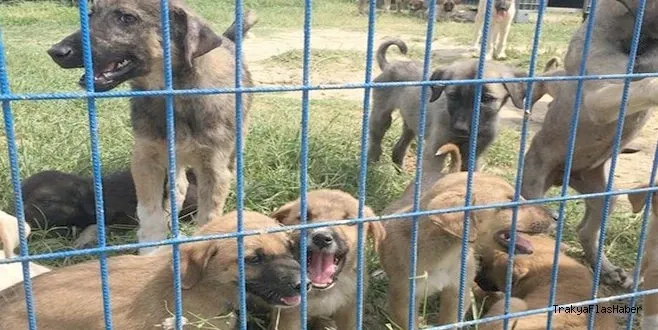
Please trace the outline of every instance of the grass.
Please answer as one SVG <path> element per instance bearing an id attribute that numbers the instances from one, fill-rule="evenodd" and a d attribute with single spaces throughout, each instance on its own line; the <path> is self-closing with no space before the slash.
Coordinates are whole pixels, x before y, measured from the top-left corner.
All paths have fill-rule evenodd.
<path id="1" fill-rule="evenodd" d="M 245 204 L 248 209 L 267 213 L 299 195 L 300 128 L 301 104 L 299 94 L 279 94 L 256 94 L 252 110 L 245 156 Z M 45 49 L 78 27 L 78 10 L 55 2 L 13 2 L 0 5 L 0 24 L 6 51 L 11 91 L 18 93 L 75 91 L 81 70 L 61 70 L 46 56 Z M 16 101 L 11 104 L 15 119 L 21 174 L 23 178 L 43 170 L 52 169 L 90 175 L 90 142 L 85 100 L 62 101 Z M 362 100 L 330 96 L 316 98 L 313 91 L 310 106 L 308 188 L 337 188 L 356 195 L 358 191 Z M 105 173 L 128 167 L 132 140 L 127 100 L 121 99 L 97 100 L 102 165 Z M 380 164 L 369 167 L 365 202 L 379 212 L 402 191 L 411 178 L 409 173 L 397 174 L 389 160 L 391 148 L 401 121 L 396 120 L 384 142 L 385 153 Z M 312 81 L 353 82 L 352 78 L 362 79 L 365 60 L 365 44 L 361 51 L 320 47 L 311 52 Z M 266 39 L 282 32 L 298 31 L 303 25 L 303 5 L 297 0 L 246 0 L 247 7 L 255 9 L 261 20 L 254 30 L 258 38 Z M 313 30 L 335 31 L 335 40 L 340 43 L 340 32 L 363 32 L 367 27 L 367 19 L 357 16 L 355 3 L 347 0 L 314 1 Z M 611 216 L 606 250 L 609 257 L 619 265 L 629 269 L 634 265 L 640 220 L 621 209 Z M 485 157 L 485 171 L 498 174 L 513 182 L 518 158 L 519 134 L 517 128 L 504 129 Z M 409 57 L 420 60 L 423 54 L 425 25 L 418 19 L 406 15 L 380 14 L 377 19 L 378 36 L 403 34 L 410 45 Z M 544 24 L 538 66 L 552 56 L 564 54 L 569 36 L 579 23 L 579 16 L 551 15 L 549 23 Z M 535 24 L 518 24 L 512 28 L 508 63 L 527 70 Z M 372 279 L 366 305 L 366 329 L 383 329 L 386 319 L 383 310 L 387 280 L 377 277 Z M 469 52 L 473 25 L 457 23 L 437 24 L 435 50 L 449 44 Z M 232 19 L 232 1 L 189 0 L 190 5 L 203 15 L 217 31 L 222 31 Z M 297 49 L 285 50 L 256 63 L 261 70 L 272 69 L 301 73 L 301 38 Z M 71 249 L 70 237 L 58 237 L 36 230 L 30 238 L 30 253 L 38 253 Z M 567 202 L 564 242 L 571 243 L 570 255 L 581 257 L 582 252 L 575 236 L 575 228 L 583 213 L 583 202 Z M 0 209 L 13 210 L 13 200 L 7 156 L 0 159 Z M 110 245 L 134 242 L 134 232 L 113 232 L 109 238 Z M 50 266 L 59 267 L 86 260 L 89 256 L 44 262 Z M 370 273 L 379 267 L 377 257 L 371 252 L 367 259 Z M 435 317 L 437 300 L 430 300 L 429 319 Z M 234 208 L 235 203 L 232 195 L 226 209 Z M 0 149 L 6 149 L 6 139 L 0 139 Z M 559 191 L 553 188 L 548 195 L 556 195 Z M 188 233 L 193 227 L 183 227 Z"/>

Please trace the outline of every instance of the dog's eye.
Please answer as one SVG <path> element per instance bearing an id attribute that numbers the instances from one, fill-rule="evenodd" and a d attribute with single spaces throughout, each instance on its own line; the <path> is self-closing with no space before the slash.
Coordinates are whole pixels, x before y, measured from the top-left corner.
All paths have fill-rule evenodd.
<path id="1" fill-rule="evenodd" d="M 481 98 L 481 102 L 484 103 L 488 103 L 494 101 L 495 99 L 494 97 L 488 94 L 482 94 Z"/>
<path id="2" fill-rule="evenodd" d="M 119 19 L 121 22 L 122 23 L 128 25 L 135 23 L 137 21 L 137 17 L 133 15 L 124 13 L 119 13 Z"/>
<path id="3" fill-rule="evenodd" d="M 245 260 L 245 263 L 250 264 L 257 264 L 261 262 L 262 262 L 262 258 L 259 254 L 255 254 L 257 255 L 246 256 L 244 260 Z"/>

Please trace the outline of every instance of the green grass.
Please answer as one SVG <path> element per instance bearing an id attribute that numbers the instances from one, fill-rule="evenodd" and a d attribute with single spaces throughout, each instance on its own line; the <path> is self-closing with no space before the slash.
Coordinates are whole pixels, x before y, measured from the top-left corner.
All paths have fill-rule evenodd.
<path id="1" fill-rule="evenodd" d="M 249 209 L 267 213 L 299 195 L 300 129 L 301 104 L 299 94 L 282 94 L 256 94 L 252 109 L 245 156 L 245 206 Z M 76 29 L 78 22 L 77 9 L 54 2 L 0 4 L 0 25 L 5 43 L 11 91 L 19 93 L 76 91 L 81 70 L 61 70 L 44 53 L 50 45 Z M 15 119 L 21 174 L 23 178 L 43 170 L 52 169 L 88 175 L 90 171 L 90 142 L 85 100 L 62 101 L 17 101 L 11 103 Z M 315 98 L 312 92 L 310 108 L 308 188 L 337 188 L 356 195 L 358 190 L 362 101 L 335 97 Z M 127 99 L 97 100 L 102 164 L 104 172 L 128 168 L 132 141 Z M 378 212 L 399 195 L 411 178 L 409 173 L 398 174 L 390 162 L 390 152 L 401 121 L 396 119 L 385 140 L 382 162 L 369 167 L 365 202 Z M 303 24 L 303 4 L 297 0 L 246 1 L 247 7 L 257 10 L 260 21 L 253 31 L 258 38 L 267 38 L 281 32 L 299 31 Z M 348 83 L 350 74 L 363 77 L 365 58 L 365 44 L 362 50 L 316 48 L 311 52 L 312 81 L 325 74 Z M 314 1 L 312 28 L 336 31 L 336 43 L 341 41 L 340 31 L 366 32 L 367 19 L 357 15 L 355 3 L 347 0 Z M 606 251 L 611 259 L 628 270 L 634 265 L 640 219 L 620 209 L 610 218 Z M 518 158 L 519 134 L 517 129 L 504 129 L 485 157 L 485 171 L 498 174 L 513 182 Z M 377 22 L 378 36 L 406 34 L 410 45 L 409 57 L 420 60 L 423 54 L 425 25 L 416 17 L 392 14 L 378 14 Z M 552 56 L 563 55 L 570 35 L 579 23 L 579 16 L 556 16 L 543 26 L 539 66 Z M 511 31 L 508 63 L 526 69 L 529 62 L 534 24 L 518 24 Z M 383 313 L 386 285 L 385 279 L 374 278 L 367 293 L 366 314 L 366 329 L 381 329 L 386 321 Z M 222 31 L 232 21 L 233 9 L 231 1 L 189 0 L 190 5 L 205 17 L 217 31 Z M 441 50 L 442 41 L 469 50 L 473 28 L 472 24 L 440 23 L 434 33 L 439 42 L 432 48 Z M 574 229 L 584 213 L 583 202 L 567 202 L 564 242 L 573 243 L 569 254 L 578 257 L 583 256 Z M 284 51 L 258 62 L 259 67 L 301 72 L 302 51 L 295 49 Z M 31 253 L 71 249 L 71 237 L 58 237 L 36 230 L 30 238 Z M 0 157 L 0 209 L 13 210 L 13 199 L 7 157 Z M 113 232 L 109 238 L 110 245 L 134 242 L 134 232 Z M 90 258 L 77 257 L 72 259 L 47 261 L 47 265 L 59 267 Z M 368 256 L 369 273 L 379 268 L 377 257 L 372 252 Z M 435 316 L 437 301 L 431 300 L 429 320 Z M 231 195 L 226 208 L 232 209 L 236 203 Z M 6 138 L 1 138 L 0 149 L 6 150 Z M 548 195 L 556 195 L 559 191 L 553 188 Z M 186 232 L 192 231 L 192 227 L 184 226 Z"/>

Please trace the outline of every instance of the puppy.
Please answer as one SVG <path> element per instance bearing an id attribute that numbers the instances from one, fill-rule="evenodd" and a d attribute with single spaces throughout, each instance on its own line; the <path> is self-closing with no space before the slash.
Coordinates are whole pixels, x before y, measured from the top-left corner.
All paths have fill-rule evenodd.
<path id="1" fill-rule="evenodd" d="M 515 0 L 492 0 L 492 11 L 489 30 L 489 35 L 487 45 L 486 59 L 491 61 L 493 53 L 493 59 L 503 60 L 507 58 L 506 51 L 508 35 L 515 15 L 516 7 Z M 475 17 L 475 38 L 474 47 L 476 51 L 473 56 L 479 57 L 487 0 L 479 1 L 477 13 Z"/>
<path id="2" fill-rule="evenodd" d="M 356 224 L 339 226 L 324 227 L 308 230 L 308 268 L 312 289 L 308 294 L 308 310 L 309 322 L 318 321 L 313 319 L 331 318 L 335 321 L 338 330 L 356 329 L 356 315 L 357 245 L 358 233 Z M 307 193 L 307 218 L 309 222 L 316 223 L 348 219 L 356 219 L 358 215 L 358 201 L 347 193 L 337 190 L 314 190 Z M 278 322 L 278 329 L 292 330 L 300 328 L 299 310 L 295 308 L 272 312 L 270 329 L 274 329 Z M 295 200 L 284 205 L 270 215 L 286 226 L 300 223 L 300 200 Z M 380 222 L 365 222 L 364 230 L 374 239 L 375 250 L 386 235 Z M 375 217 L 374 212 L 368 207 L 364 207 L 364 217 Z M 299 231 L 296 231 L 296 240 L 299 244 Z M 364 291 L 367 287 L 367 281 L 364 275 Z"/>
<path id="3" fill-rule="evenodd" d="M 429 296 L 440 292 L 440 301 L 439 324 L 455 323 L 458 319 L 458 296 L 464 212 L 419 216 L 418 226 L 417 288 L 424 288 L 415 291 L 416 309 L 413 314 L 417 316 L 424 289 Z M 409 280 L 410 269 L 409 258 L 412 224 L 410 217 L 403 220 L 393 220 L 385 222 L 386 237 L 380 245 L 379 254 L 383 268 L 389 278 L 388 300 L 388 311 L 392 321 L 398 326 L 406 329 L 408 322 Z M 483 234 L 494 233 L 502 237 L 509 236 L 513 210 L 510 208 L 500 209 L 484 209 L 470 212 L 470 228 L 468 239 L 470 244 L 466 258 L 466 293 L 475 279 L 477 264 L 474 253 Z M 427 191 L 421 197 L 420 210 L 425 211 L 459 207 L 463 207 L 465 202 L 467 172 L 449 173 L 441 178 Z M 472 205 L 484 205 L 512 201 L 514 196 L 514 188 L 504 180 L 496 176 L 477 172 L 473 174 Z M 519 206 L 517 225 L 518 232 L 532 234 L 546 232 L 554 223 L 552 214 L 542 207 L 533 205 Z M 412 204 L 393 212 L 399 214 L 412 212 Z"/>
<path id="4" fill-rule="evenodd" d="M 425 152 L 422 160 L 424 169 L 428 166 L 440 171 L 446 156 L 435 156 L 436 149 L 447 143 L 453 143 L 459 146 L 462 159 L 467 159 L 468 155 L 471 119 L 475 89 L 473 85 L 457 85 L 443 86 L 432 86 L 427 111 L 425 138 Z M 369 134 L 370 141 L 368 155 L 370 161 L 375 162 L 379 160 L 382 151 L 381 146 L 382 140 L 392 121 L 392 112 L 396 109 L 400 110 L 403 120 L 403 132 L 393 149 L 392 158 L 394 163 L 401 167 L 406 150 L 417 134 L 420 103 L 421 87 L 411 86 L 374 89 Z M 523 108 L 523 101 L 525 94 L 525 83 L 501 83 L 499 84 L 484 84 L 480 104 L 480 118 L 477 141 L 476 159 L 484 152 L 493 141 L 497 132 L 498 114 L 503 105 L 510 99 L 516 107 Z M 377 53 L 377 60 L 382 72 L 374 81 L 383 82 L 422 81 L 422 64 L 414 61 L 401 61 L 387 62 L 386 53 L 389 46 L 394 45 L 405 55 L 407 51 L 406 43 L 398 39 L 388 39 L 379 46 Z M 461 60 L 435 71 L 430 80 L 451 80 L 474 79 L 477 71 L 477 60 Z M 509 67 L 492 61 L 485 66 L 484 78 L 510 78 L 526 76 Z M 462 170 L 466 170 L 466 164 L 462 164 Z"/>
<path id="5" fill-rule="evenodd" d="M 95 197 L 92 178 L 56 171 L 44 171 L 28 177 L 22 185 L 23 198 L 25 205 L 25 219 L 32 227 L 46 230 L 59 227 L 64 228 L 76 227 L 81 232 L 74 245 L 80 248 L 96 241 L 96 214 Z M 134 183 L 130 171 L 121 171 L 102 178 L 103 190 L 104 212 L 106 225 L 123 225 L 133 227 L 137 226 L 136 216 L 137 200 Z M 190 220 L 191 213 L 196 210 L 196 180 L 192 172 L 187 172 L 187 178 L 191 183 L 180 213 L 182 219 Z M 166 195 L 169 189 L 164 189 L 163 203 L 167 200 Z"/>
<path id="6" fill-rule="evenodd" d="M 234 307 L 238 301 L 238 275 L 236 239 L 221 239 L 182 244 L 180 248 L 184 322 L 192 326 L 203 324 L 218 329 L 233 329 L 235 321 Z M 171 252 L 142 256 L 127 255 L 108 258 L 109 278 L 112 301 L 112 320 L 116 329 L 149 329 L 155 327 L 165 327 L 173 320 L 173 285 Z M 58 269 L 33 279 L 33 293 L 38 324 L 43 329 L 99 329 L 104 327 L 100 280 L 97 261 L 91 261 Z M 289 235 L 280 232 L 244 237 L 246 289 L 250 295 L 258 297 L 273 306 L 293 307 L 300 303 L 300 266 L 291 250 L 292 244 Z M 23 291 L 20 287 L 15 286 L 0 293 L 0 324 L 7 329 L 27 329 L 27 319 Z M 236 232 L 236 213 L 232 212 L 215 219 L 201 228 L 196 235 Z M 259 213 L 244 211 L 244 230 L 261 230 L 278 226 L 276 221 Z"/>
<path id="7" fill-rule="evenodd" d="M 658 288 L 658 195 L 652 192 L 651 201 L 650 220 L 644 251 L 641 268 L 641 273 L 644 278 L 643 287 L 644 291 Z M 644 315 L 642 319 L 642 330 L 658 328 L 658 294 L 645 296 L 643 305 L 644 309 Z M 642 212 L 644 207 L 647 193 L 635 193 L 628 195 L 634 213 Z M 643 185 L 636 188 L 647 188 L 649 185 Z"/>
<path id="8" fill-rule="evenodd" d="M 14 251 L 19 244 L 18 229 L 18 219 L 0 210 L 0 243 L 2 243 L 3 249 L 0 253 L 0 259 L 7 259 L 15 256 Z M 0 264 L 0 291 L 1 291 L 17 283 L 21 283 L 24 280 L 21 263 L 10 263 L 8 264 Z M 30 277 L 33 278 L 39 275 L 51 271 L 46 267 L 30 262 Z M 25 237 L 29 236 L 31 229 L 29 225 L 25 222 Z"/>
<path id="9" fill-rule="evenodd" d="M 518 312 L 546 307 L 550 292 L 555 240 L 544 235 L 532 236 L 517 233 L 516 238 L 513 272 L 512 296 L 510 302 L 510 312 Z M 506 273 L 509 255 L 507 254 L 510 236 L 494 232 L 489 232 L 479 237 L 477 254 L 480 258 L 480 278 L 492 284 L 499 292 L 485 292 L 476 288 L 476 301 L 485 301 L 487 311 L 481 318 L 504 314 L 504 293 L 506 282 Z M 555 300 L 556 305 L 573 303 L 590 299 L 593 277 L 590 269 L 561 251 L 558 266 L 558 279 Z M 579 314 L 563 312 L 553 313 L 552 329 L 569 330 L 567 329 L 587 329 L 588 313 Z M 547 314 L 536 314 L 529 316 L 511 319 L 510 325 L 516 324 L 515 329 L 532 330 L 546 329 Z M 595 324 L 596 329 L 617 329 L 614 314 L 598 312 Z M 503 320 L 480 324 L 477 328 L 485 330 L 503 329 Z M 601 308 L 610 307 L 609 303 L 591 308 Z"/>

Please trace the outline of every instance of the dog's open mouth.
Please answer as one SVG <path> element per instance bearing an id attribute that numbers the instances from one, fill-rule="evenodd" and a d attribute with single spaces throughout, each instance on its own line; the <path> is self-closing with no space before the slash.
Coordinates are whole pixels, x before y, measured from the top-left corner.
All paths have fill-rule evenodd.
<path id="1" fill-rule="evenodd" d="M 339 273 L 344 256 L 333 253 L 329 253 L 318 251 L 309 251 L 307 263 L 308 271 L 313 287 L 319 289 L 328 289 L 333 286 Z"/>
<path id="2" fill-rule="evenodd" d="M 94 84 L 95 90 L 101 92 L 111 90 L 129 78 L 129 75 L 136 67 L 135 61 L 129 58 L 125 58 L 119 61 L 115 61 L 99 69 L 94 69 Z M 85 85 L 85 75 L 83 75 L 80 80 L 80 85 L 84 87 Z"/>
<path id="3" fill-rule="evenodd" d="M 517 231 L 515 241 L 515 254 L 533 254 L 533 248 L 532 243 L 521 235 L 518 234 L 521 233 Z M 495 238 L 498 243 L 504 248 L 507 249 L 509 246 L 512 236 L 512 232 L 509 230 L 503 230 L 496 233 Z"/>
<path id="4" fill-rule="evenodd" d="M 500 8 L 502 9 L 497 9 L 495 10 L 496 18 L 497 18 L 501 19 L 506 17 L 508 13 L 508 9 L 504 9 Z"/>

